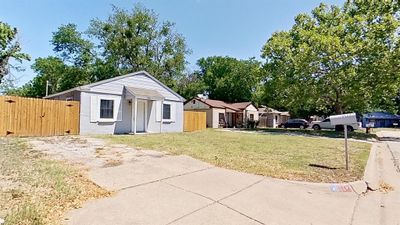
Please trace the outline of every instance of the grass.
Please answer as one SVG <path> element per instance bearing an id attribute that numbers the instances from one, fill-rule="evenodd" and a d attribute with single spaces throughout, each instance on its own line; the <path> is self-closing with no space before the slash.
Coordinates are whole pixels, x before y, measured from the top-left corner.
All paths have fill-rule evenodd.
<path id="1" fill-rule="evenodd" d="M 137 135 L 100 136 L 114 143 L 126 144 L 136 148 L 166 151 L 172 154 L 184 154 L 220 167 L 267 176 L 285 179 L 318 182 L 344 182 L 357 180 L 362 178 L 366 162 L 369 156 L 370 144 L 363 142 L 349 142 L 350 156 L 350 171 L 345 171 L 344 166 L 344 150 L 343 141 L 334 139 L 276 134 L 262 134 L 221 131 L 209 129 L 202 132 Z M 320 165 L 327 168 L 314 167 L 309 164 Z"/>
<path id="2" fill-rule="evenodd" d="M 337 132 L 333 130 L 323 130 L 301 129 L 294 129 L 274 128 L 258 128 L 255 130 L 259 131 L 271 133 L 286 134 L 292 134 L 310 136 L 322 137 L 335 138 L 344 138 L 344 132 Z M 356 130 L 353 132 L 348 132 L 348 137 L 353 139 L 360 140 L 367 140 L 377 138 L 376 133 L 371 133 L 369 134 L 365 133 L 365 129 L 358 129 L 360 130 Z"/>
<path id="3" fill-rule="evenodd" d="M 50 160 L 43 155 L 30 149 L 28 145 L 21 139 L 0 139 L 0 218 L 5 218 L 5 224 L 31 224 L 35 225 L 48 224 L 61 224 L 61 220 L 64 213 L 68 210 L 79 207 L 86 200 L 110 195 L 110 193 L 102 189 L 88 180 L 78 169 L 59 161 Z"/>

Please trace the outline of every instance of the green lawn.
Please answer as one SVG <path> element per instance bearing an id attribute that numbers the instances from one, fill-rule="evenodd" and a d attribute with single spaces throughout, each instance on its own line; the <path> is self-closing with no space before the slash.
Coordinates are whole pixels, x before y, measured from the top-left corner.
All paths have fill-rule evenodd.
<path id="1" fill-rule="evenodd" d="M 5 224 L 19 224 L 23 225 L 30 224 L 34 225 L 49 224 L 61 224 L 63 213 L 70 209 L 78 207 L 88 199 L 106 196 L 110 194 L 91 182 L 77 169 L 61 162 L 48 159 L 43 155 L 33 151 L 29 147 L 22 139 L 14 138 L 6 139 L 0 137 L 0 218 L 5 218 Z"/>
<path id="2" fill-rule="evenodd" d="M 184 154 L 218 166 L 241 171 L 284 179 L 323 182 L 341 182 L 361 179 L 371 146 L 369 143 L 357 142 L 349 142 L 350 152 L 350 171 L 344 170 L 344 148 L 342 140 L 325 138 L 320 138 L 279 134 L 260 134 L 224 131 L 208 129 L 207 131 L 186 133 L 131 135 L 99 136 L 115 143 L 120 143 L 130 145 L 137 148 L 164 151 L 174 154 Z M 315 164 L 330 167 L 330 169 L 310 166 L 310 164 Z"/>
<path id="3" fill-rule="evenodd" d="M 301 129 L 294 129 L 274 128 L 257 128 L 256 130 L 258 131 L 270 133 L 287 134 L 292 134 L 310 136 L 322 137 L 337 138 L 344 138 L 344 132 L 337 132 L 333 130 L 323 130 Z M 362 140 L 367 140 L 377 138 L 376 133 L 377 132 L 373 133 L 367 134 L 364 129 L 359 129 L 352 132 L 348 132 L 348 137 L 353 139 Z"/>

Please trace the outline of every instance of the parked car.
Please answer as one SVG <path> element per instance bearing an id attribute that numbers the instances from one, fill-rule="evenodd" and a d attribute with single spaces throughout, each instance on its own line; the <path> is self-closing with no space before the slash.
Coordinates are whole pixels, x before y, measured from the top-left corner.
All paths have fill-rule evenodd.
<path id="1" fill-rule="evenodd" d="M 306 120 L 302 119 L 289 119 L 288 121 L 282 124 L 281 125 L 282 128 L 297 128 L 304 129 L 308 127 L 309 125 L 309 124 Z"/>
<path id="2" fill-rule="evenodd" d="M 331 124 L 329 116 L 328 118 L 323 120 L 324 121 L 315 121 L 311 122 L 310 127 L 315 130 L 328 129 L 334 129 L 338 131 L 343 131 L 344 129 L 345 128 L 341 125 L 337 126 Z M 357 123 L 355 123 L 347 126 L 348 131 L 353 131 L 359 128 L 359 124 Z"/>

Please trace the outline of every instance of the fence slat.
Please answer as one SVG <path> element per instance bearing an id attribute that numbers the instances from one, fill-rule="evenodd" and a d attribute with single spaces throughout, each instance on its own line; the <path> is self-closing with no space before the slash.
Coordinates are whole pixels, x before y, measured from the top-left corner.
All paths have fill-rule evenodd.
<path id="1" fill-rule="evenodd" d="M 206 129 L 206 112 L 199 112 L 189 111 L 185 111 L 184 114 L 184 131 L 187 132 L 197 131 Z"/>
<path id="2" fill-rule="evenodd" d="M 0 96 L 0 136 L 46 136 L 72 134 L 79 134 L 79 113 L 80 103 L 76 101 L 68 101 L 50 100 L 18 97 L 14 96 Z M 65 132 L 69 130 L 69 134 Z"/>

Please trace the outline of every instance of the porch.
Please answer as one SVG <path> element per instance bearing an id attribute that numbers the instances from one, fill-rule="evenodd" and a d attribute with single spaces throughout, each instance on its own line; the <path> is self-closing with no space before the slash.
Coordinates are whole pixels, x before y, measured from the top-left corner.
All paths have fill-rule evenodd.
<path id="1" fill-rule="evenodd" d="M 125 86 L 125 98 L 130 105 L 131 109 L 131 134 L 143 133 L 147 133 L 149 131 L 150 119 L 151 112 L 153 107 L 155 107 L 156 119 L 155 121 L 159 121 L 159 132 L 161 133 L 162 129 L 163 121 L 162 111 L 163 113 L 164 97 L 160 93 L 155 90 L 146 89 L 134 87 L 129 87 Z M 168 109 L 169 113 L 171 114 L 171 108 Z M 151 125 L 154 127 L 154 124 Z"/>

